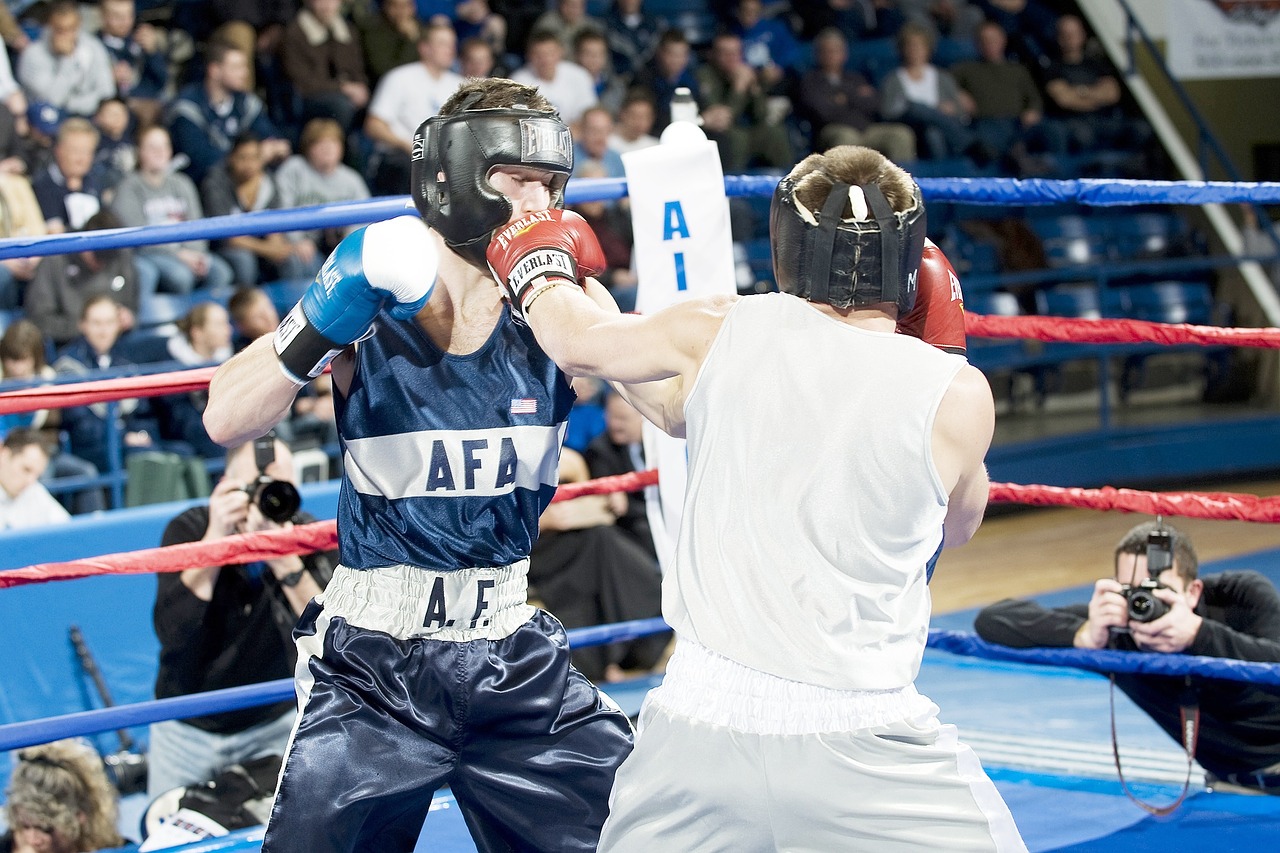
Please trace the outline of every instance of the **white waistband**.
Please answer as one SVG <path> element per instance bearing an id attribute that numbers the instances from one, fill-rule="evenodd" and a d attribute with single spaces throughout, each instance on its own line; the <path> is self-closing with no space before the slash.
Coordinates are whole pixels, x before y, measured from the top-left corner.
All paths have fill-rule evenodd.
<path id="1" fill-rule="evenodd" d="M 936 712 L 936 705 L 916 691 L 914 685 L 886 691 L 839 690 L 785 679 L 744 666 L 680 636 L 661 685 L 652 691 L 648 700 L 672 712 L 707 724 L 720 725 L 755 734 L 792 735 L 855 731 Z"/>
<path id="2" fill-rule="evenodd" d="M 527 603 L 527 581 L 528 559 L 503 567 L 471 568 L 442 572 L 404 565 L 359 570 L 338 566 L 320 599 L 328 615 L 339 616 L 357 627 L 383 632 L 399 639 L 423 637 L 455 642 L 503 639 L 534 615 L 534 608 Z"/>

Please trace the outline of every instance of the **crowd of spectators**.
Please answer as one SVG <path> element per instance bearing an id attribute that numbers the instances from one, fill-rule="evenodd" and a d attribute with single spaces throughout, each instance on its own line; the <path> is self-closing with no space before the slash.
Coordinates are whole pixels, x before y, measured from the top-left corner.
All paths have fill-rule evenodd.
<path id="1" fill-rule="evenodd" d="M 688 6 L 644 0 L 555 0 L 527 5 L 505 0 L 281 0 L 168 4 L 142 0 L 60 1 L 0 7 L 0 237 L 196 221 L 200 218 L 403 194 L 407 190 L 413 132 L 467 76 L 505 75 L 538 86 L 573 128 L 577 177 L 622 177 L 622 154 L 657 144 L 678 87 L 692 91 L 705 133 L 718 144 L 725 171 L 785 170 L 806 152 L 844 143 L 868 144 L 900 163 L 932 161 L 965 174 L 1066 176 L 1072 158 L 1101 145 L 1142 147 L 1148 138 L 1123 105 L 1121 86 L 1068 0 L 843 0 L 821 3 L 708 0 Z M 139 321 L 160 296 L 230 307 L 238 346 L 251 334 L 236 318 L 235 291 L 244 310 L 261 284 L 310 278 L 343 233 L 338 229 L 318 229 L 0 261 L 0 310 L 30 318 L 45 336 L 45 362 L 65 373 L 174 358 L 174 346 L 139 346 L 136 337 L 156 330 Z M 176 417 L 169 402 L 124 404 L 116 411 L 125 451 L 162 447 L 213 458 L 218 450 L 200 436 L 200 399 L 189 399 Z M 109 465 L 103 412 L 64 412 L 52 472 L 72 469 L 91 477 Z M 634 294 L 630 225 L 625 203 L 582 205 L 609 254 L 605 282 L 625 304 Z M 309 409 L 326 395 L 306 394 L 301 432 L 323 441 L 334 432 Z M 179 335 L 174 342 L 188 364 L 209 355 Z M 742 230 L 764 224 L 735 214 L 735 239 Z M 95 507 L 100 499 L 68 498 Z"/>

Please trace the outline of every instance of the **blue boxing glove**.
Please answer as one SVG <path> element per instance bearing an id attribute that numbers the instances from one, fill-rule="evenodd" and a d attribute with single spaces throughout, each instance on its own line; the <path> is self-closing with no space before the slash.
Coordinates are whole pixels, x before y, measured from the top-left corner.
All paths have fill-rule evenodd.
<path id="1" fill-rule="evenodd" d="M 396 319 L 409 319 L 423 308 L 435 284 L 439 258 L 428 227 L 417 216 L 401 216 L 361 228 L 346 237 L 327 258 L 315 280 L 275 331 L 274 346 L 283 373 L 292 381 L 300 385 L 320 375 L 331 360 L 345 348 L 371 334 L 374 320 L 380 311 L 390 303 L 389 313 Z"/>

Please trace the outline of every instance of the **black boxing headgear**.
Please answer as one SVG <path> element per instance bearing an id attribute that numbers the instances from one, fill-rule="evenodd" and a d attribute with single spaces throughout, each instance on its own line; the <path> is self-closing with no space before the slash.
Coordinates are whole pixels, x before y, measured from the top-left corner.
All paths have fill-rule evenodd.
<path id="1" fill-rule="evenodd" d="M 796 181 L 788 176 L 780 181 L 771 200 L 770 233 L 775 279 L 781 291 L 841 309 L 887 302 L 897 304 L 899 317 L 910 310 L 915 302 L 919 269 L 925 240 L 926 214 L 919 188 L 913 184 L 913 205 L 896 213 L 876 184 L 861 185 L 870 216 L 858 220 L 843 218 L 844 209 L 850 202 L 850 185 L 836 181 L 817 216 L 795 200 Z"/>
<path id="2" fill-rule="evenodd" d="M 497 166 L 522 166 L 549 171 L 553 176 L 550 185 L 552 207 L 563 208 L 563 191 L 573 165 L 573 141 L 569 130 L 556 113 L 518 107 L 469 110 L 465 102 L 460 111 L 448 116 L 434 116 L 419 126 L 413 141 L 411 168 L 411 191 L 416 208 L 429 226 L 441 234 L 447 245 L 474 264 L 485 267 L 485 251 L 495 229 L 511 221 L 512 203 L 488 183 L 489 173 Z"/>

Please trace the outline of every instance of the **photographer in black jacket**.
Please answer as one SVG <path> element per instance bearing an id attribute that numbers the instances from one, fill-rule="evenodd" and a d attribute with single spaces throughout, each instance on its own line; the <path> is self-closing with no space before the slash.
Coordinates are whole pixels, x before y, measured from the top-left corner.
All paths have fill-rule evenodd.
<path id="1" fill-rule="evenodd" d="M 1049 609 L 1031 601 L 1006 599 L 981 610 L 974 623 L 978 634 L 986 641 L 1012 647 L 1070 647 L 1188 654 L 1257 662 L 1280 662 L 1280 594 L 1266 578 L 1254 571 L 1229 571 L 1199 579 L 1197 554 L 1187 535 L 1170 526 L 1149 522 L 1133 527 L 1115 549 L 1115 576 L 1097 580 L 1089 603 Z M 1212 678 L 1116 674 L 1114 683 L 1174 739 L 1182 743 L 1180 702 L 1190 697 L 1197 701 L 1201 718 L 1195 757 L 1211 775 L 1229 783 L 1280 795 L 1280 688 Z M 1143 589 L 1140 584 L 1148 578 L 1149 546 L 1160 539 L 1160 531 L 1168 532 L 1173 565 L 1155 574 L 1161 588 Z M 1142 622 L 1148 608 L 1157 617 Z M 1155 561 L 1163 548 L 1150 550 Z"/>
<path id="2" fill-rule="evenodd" d="M 152 621 L 161 646 L 156 688 L 157 699 L 292 677 L 296 656 L 291 630 L 305 605 L 322 590 L 339 558 L 333 551 L 299 557 L 289 556 L 254 564 L 217 566 L 160 574 Z M 152 797 L 181 786 L 206 782 L 231 765 L 269 754 L 283 754 L 294 716 L 295 702 L 291 701 L 152 725 L 150 733 L 148 795 Z M 292 457 L 284 442 L 266 437 L 228 451 L 225 474 L 211 494 L 208 504 L 189 508 L 169 522 L 161 544 L 220 540 L 233 534 L 281 528 L 314 520 L 309 514 L 298 512 Z"/>

